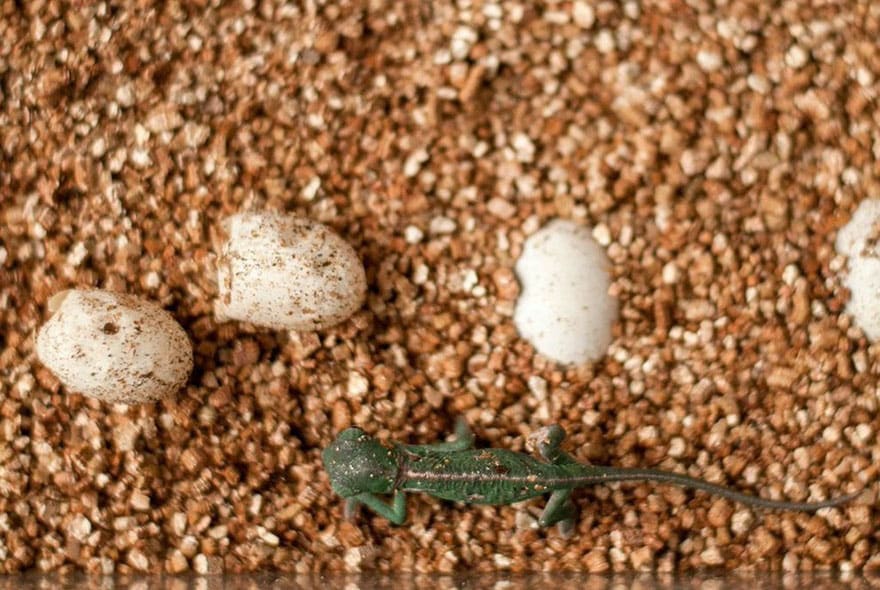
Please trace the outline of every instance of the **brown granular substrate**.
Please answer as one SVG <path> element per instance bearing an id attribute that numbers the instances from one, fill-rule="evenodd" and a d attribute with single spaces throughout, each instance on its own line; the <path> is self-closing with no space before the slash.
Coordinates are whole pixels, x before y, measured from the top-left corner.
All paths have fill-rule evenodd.
<path id="1" fill-rule="evenodd" d="M 38 570 L 235 572 L 274 569 L 295 571 L 686 570 L 708 566 L 794 570 L 880 568 L 877 498 L 880 347 L 870 345 L 848 317 L 832 241 L 859 200 L 879 196 L 880 3 L 742 0 L 562 1 L 539 6 L 520 0 L 295 2 L 190 0 L 117 2 L 0 1 L 0 572 Z M 600 486 L 576 494 L 581 515 L 572 539 L 534 528 L 541 501 L 506 507 L 458 506 L 413 494 L 407 526 L 396 528 L 366 512 L 348 523 L 319 463 L 319 451 L 344 426 L 358 425 L 382 438 L 426 443 L 445 436 L 463 412 L 484 444 L 522 450 L 527 433 L 556 421 L 570 432 L 566 447 L 584 462 L 668 468 L 772 498 L 806 500 L 865 490 L 851 505 L 814 514 L 755 511 L 699 493 L 651 484 Z M 348 322 L 322 333 L 281 333 L 213 320 L 214 265 L 219 219 L 235 211 L 280 209 L 328 223 L 351 241 L 364 261 L 370 287 L 367 305 Z M 51 294 L 73 285 L 94 285 L 156 299 L 184 325 L 194 344 L 196 369 L 186 389 L 169 402 L 131 407 L 106 405 L 66 391 L 34 357 L 33 336 Z M 608 356 L 591 366 L 567 370 L 542 359 L 516 333 L 511 317 L 518 288 L 512 268 L 525 236 L 556 215 L 588 223 L 608 253 L 621 315 Z"/>

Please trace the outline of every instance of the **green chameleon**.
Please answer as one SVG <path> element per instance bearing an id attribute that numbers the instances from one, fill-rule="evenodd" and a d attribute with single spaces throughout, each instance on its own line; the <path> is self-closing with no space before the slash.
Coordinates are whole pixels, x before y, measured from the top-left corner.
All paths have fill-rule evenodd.
<path id="1" fill-rule="evenodd" d="M 358 428 L 346 428 L 321 455 L 333 490 L 346 500 L 345 515 L 351 518 L 360 504 L 365 505 L 394 524 L 402 525 L 406 517 L 405 492 L 422 492 L 446 500 L 467 503 L 503 505 L 521 501 L 548 493 L 550 497 L 538 523 L 543 528 L 558 523 L 560 532 L 566 536 L 573 530 L 576 511 L 571 496 L 574 489 L 591 485 L 625 481 L 654 481 L 700 490 L 754 507 L 798 511 L 811 511 L 844 504 L 859 494 L 854 494 L 818 502 L 792 502 L 763 499 L 684 475 L 662 470 L 583 465 L 559 448 L 566 433 L 559 425 L 552 425 L 538 430 L 529 437 L 534 440 L 542 461 L 525 454 L 502 449 L 474 449 L 473 435 L 465 421 L 460 419 L 456 425 L 454 441 L 427 445 L 394 444 L 393 448 L 387 448 Z M 379 496 L 393 494 L 390 504 Z"/>

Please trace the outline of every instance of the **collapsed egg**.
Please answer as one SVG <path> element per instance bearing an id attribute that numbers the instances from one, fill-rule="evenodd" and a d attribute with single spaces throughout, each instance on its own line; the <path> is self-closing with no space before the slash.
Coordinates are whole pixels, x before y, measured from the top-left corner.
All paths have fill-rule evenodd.
<path id="1" fill-rule="evenodd" d="M 611 329 L 618 312 L 617 302 L 608 292 L 610 281 L 608 272 L 609 262 L 602 248 L 595 242 L 587 228 L 566 220 L 555 220 L 528 238 L 515 268 L 522 289 L 515 308 L 514 322 L 521 336 L 530 342 L 540 354 L 561 363 L 577 364 L 602 357 L 612 339 Z"/>
<path id="2" fill-rule="evenodd" d="M 343 238 L 321 223 L 278 213 L 239 213 L 224 221 L 228 239 L 222 246 L 218 262 L 218 282 L 219 298 L 215 307 L 215 314 L 219 320 L 233 319 L 275 329 L 314 330 L 330 327 L 345 320 L 362 306 L 366 293 L 366 280 L 363 266 L 354 249 Z"/>

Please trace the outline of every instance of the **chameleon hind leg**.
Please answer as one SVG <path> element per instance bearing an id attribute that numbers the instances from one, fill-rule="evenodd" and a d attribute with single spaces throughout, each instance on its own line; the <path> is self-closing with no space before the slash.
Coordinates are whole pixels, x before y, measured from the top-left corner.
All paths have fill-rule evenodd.
<path id="1" fill-rule="evenodd" d="M 566 435 L 565 430 L 557 424 L 555 424 L 538 429 L 529 436 L 529 439 L 533 441 L 540 456 L 549 463 L 556 465 L 580 465 L 577 461 L 567 453 L 562 450 L 560 446 Z"/>
<path id="2" fill-rule="evenodd" d="M 390 503 L 387 502 L 375 495 L 370 493 L 365 493 L 350 497 L 346 501 L 344 512 L 345 518 L 352 518 L 361 504 L 365 505 L 380 516 L 385 518 L 396 525 L 402 525 L 406 518 L 406 500 L 404 492 L 397 490 L 394 494 L 393 498 Z"/>
<path id="3" fill-rule="evenodd" d="M 567 538 L 573 533 L 576 514 L 576 507 L 571 499 L 572 489 L 554 491 L 551 495 L 539 520 L 539 526 L 548 527 L 557 523 L 560 536 Z M 565 437 L 565 431 L 561 426 L 554 424 L 535 431 L 529 438 L 533 440 L 541 457 L 548 462 L 555 465 L 565 465 L 578 464 L 576 460 L 567 453 L 561 450 L 560 446 Z"/>
<path id="4" fill-rule="evenodd" d="M 422 445 L 399 445 L 409 452 L 419 455 L 435 452 L 451 452 L 467 450 L 474 448 L 474 436 L 469 426 L 464 418 L 459 417 L 456 421 L 454 433 L 455 436 L 453 441 L 435 443 Z"/>
<path id="5" fill-rule="evenodd" d="M 573 533 L 575 524 L 576 510 L 574 503 L 571 499 L 572 490 L 560 490 L 552 493 L 538 521 L 539 526 L 544 527 L 548 527 L 557 524 L 560 535 L 564 538 L 570 538 Z"/>

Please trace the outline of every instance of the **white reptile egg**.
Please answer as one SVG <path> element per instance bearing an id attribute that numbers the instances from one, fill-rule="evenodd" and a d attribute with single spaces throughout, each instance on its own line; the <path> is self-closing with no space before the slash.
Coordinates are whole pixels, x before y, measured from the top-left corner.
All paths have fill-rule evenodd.
<path id="1" fill-rule="evenodd" d="M 877 243 L 880 232 L 880 227 L 874 227 L 880 220 L 880 199 L 866 199 L 860 203 L 849 222 L 839 229 L 835 243 L 837 252 L 844 256 L 852 257 L 861 255 L 868 241 L 873 237 L 873 242 Z"/>
<path id="2" fill-rule="evenodd" d="M 234 319 L 272 328 L 310 331 L 330 327 L 346 319 L 361 307 L 365 299 L 367 284 L 363 266 L 354 249 L 343 238 L 321 223 L 278 213 L 265 212 L 237 214 L 223 221 L 228 240 L 222 245 L 218 263 L 218 281 L 219 297 L 215 307 L 215 314 L 219 320 Z"/>
<path id="3" fill-rule="evenodd" d="M 152 402 L 172 395 L 186 383 L 193 366 L 193 356 L 191 344 L 185 332 L 170 314 L 154 303 L 129 295 L 95 289 L 76 289 L 59 292 L 47 302 L 51 316 L 39 331 L 36 340 L 36 352 L 41 362 L 54 373 L 68 389 L 106 402 L 137 403 Z"/>
<path id="4" fill-rule="evenodd" d="M 610 281 L 608 272 L 609 262 L 603 250 L 595 241 L 587 228 L 566 220 L 555 220 L 528 238 L 515 268 L 521 287 L 514 314 L 514 322 L 521 336 L 528 340 L 540 354 L 561 363 L 577 364 L 603 357 L 612 339 L 611 329 L 618 312 L 618 303 L 608 292 Z"/>
<path id="5" fill-rule="evenodd" d="M 871 341 L 880 340 L 880 199 L 868 199 L 861 202 L 849 222 L 838 231 L 836 242 L 836 251 L 849 259 L 842 282 L 850 291 L 851 296 L 847 304 L 846 311 L 851 314 L 856 325 L 860 327 Z"/>

